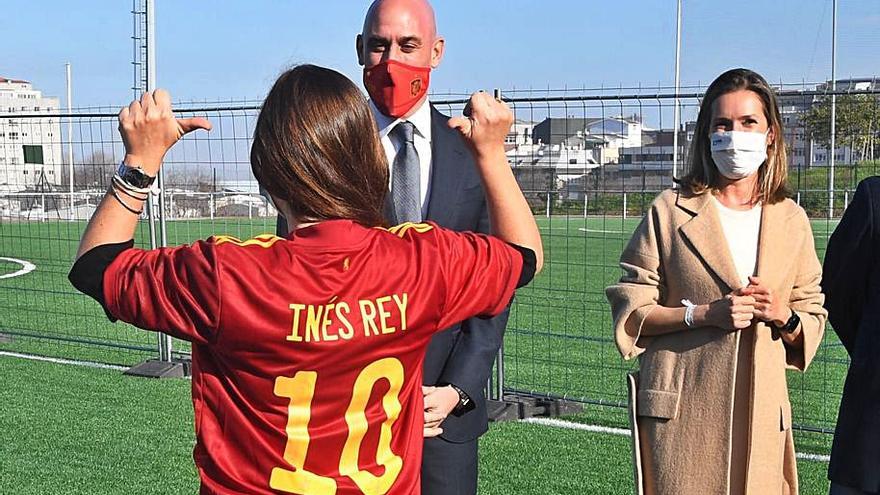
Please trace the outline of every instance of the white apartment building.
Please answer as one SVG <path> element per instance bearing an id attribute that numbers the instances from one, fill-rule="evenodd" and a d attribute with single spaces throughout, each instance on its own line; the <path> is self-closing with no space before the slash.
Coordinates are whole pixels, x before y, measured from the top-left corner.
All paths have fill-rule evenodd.
<path id="1" fill-rule="evenodd" d="M 31 114 L 58 114 L 59 100 L 54 97 L 44 97 L 41 91 L 35 90 L 29 81 L 10 79 L 0 76 L 0 191 L 15 192 L 47 184 L 56 185 L 61 183 L 62 157 L 62 137 L 59 117 L 52 116 L 31 118 L 17 118 L 16 115 Z"/>

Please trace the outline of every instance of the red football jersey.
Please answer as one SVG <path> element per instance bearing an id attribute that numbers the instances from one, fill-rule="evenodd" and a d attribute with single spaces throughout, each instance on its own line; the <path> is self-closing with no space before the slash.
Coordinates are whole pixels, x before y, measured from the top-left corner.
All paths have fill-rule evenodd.
<path id="1" fill-rule="evenodd" d="M 445 230 L 430 224 L 405 224 L 390 229 L 366 228 L 350 221 L 334 220 L 297 230 L 287 239 L 264 235 L 244 242 L 228 237 L 217 237 L 188 246 L 148 251 L 133 249 L 122 252 L 104 274 L 104 296 L 110 313 L 145 329 L 162 331 L 193 342 L 193 397 L 197 442 L 193 455 L 201 477 L 201 493 L 269 494 L 419 494 L 423 426 L 422 363 L 432 333 L 475 315 L 496 315 L 510 302 L 523 266 L 520 253 L 497 238 Z"/>

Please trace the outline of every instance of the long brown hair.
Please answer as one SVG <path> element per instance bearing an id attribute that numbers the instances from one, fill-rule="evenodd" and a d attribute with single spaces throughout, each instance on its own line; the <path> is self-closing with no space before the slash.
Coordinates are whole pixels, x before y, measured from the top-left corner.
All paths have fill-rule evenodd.
<path id="1" fill-rule="evenodd" d="M 251 165 L 253 173 L 260 185 L 273 196 L 288 203 L 297 221 L 316 221 L 334 219 L 350 219 L 367 226 L 382 226 L 385 197 L 388 189 L 389 173 L 386 156 L 379 140 L 374 118 L 362 93 L 348 78 L 333 70 L 313 65 L 300 65 L 285 72 L 280 76 L 265 99 L 256 124 L 251 152 Z"/>
<path id="2" fill-rule="evenodd" d="M 720 188 L 720 174 L 711 156 L 710 135 L 713 107 L 714 102 L 722 95 L 741 90 L 747 90 L 754 93 L 761 99 L 764 109 L 764 114 L 773 137 L 772 143 L 768 147 L 768 156 L 766 162 L 759 168 L 755 195 L 756 199 L 768 204 L 775 204 L 790 195 L 787 184 L 788 163 L 780 113 L 777 98 L 773 90 L 762 76 L 751 70 L 739 68 L 730 70 L 722 74 L 711 83 L 702 100 L 690 152 L 689 166 L 686 174 L 675 182 L 689 188 L 693 193 L 702 194 L 708 190 Z"/>

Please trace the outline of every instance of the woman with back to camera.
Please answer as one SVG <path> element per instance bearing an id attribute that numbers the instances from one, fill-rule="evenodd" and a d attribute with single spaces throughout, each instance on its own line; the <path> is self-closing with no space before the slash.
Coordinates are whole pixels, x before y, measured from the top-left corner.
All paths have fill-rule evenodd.
<path id="1" fill-rule="evenodd" d="M 747 69 L 733 69 L 719 76 L 708 88 L 700 106 L 687 174 L 678 181 L 679 187 L 659 194 L 621 255 L 622 279 L 605 291 L 612 307 L 616 344 L 626 360 L 639 356 L 639 372 L 629 377 L 636 480 L 639 494 L 794 494 L 799 491 L 785 369 L 806 370 L 822 338 L 826 317 L 819 285 L 821 274 L 808 217 L 787 195 L 787 162 L 780 115 L 774 92 L 760 75 Z"/>
<path id="2" fill-rule="evenodd" d="M 193 342 L 193 394 L 196 436 L 194 455 L 203 494 L 418 494 L 423 437 L 422 360 L 432 333 L 469 316 L 498 314 L 509 302 L 516 287 L 527 283 L 542 264 L 541 242 L 535 221 L 507 163 L 503 143 L 513 117 L 507 106 L 481 92 L 471 97 L 469 117 L 450 119 L 473 151 L 485 188 L 495 237 L 447 231 L 432 224 L 408 224 L 381 229 L 389 171 L 369 107 L 358 87 L 336 71 L 304 64 L 282 74 L 265 99 L 255 130 L 250 163 L 256 179 L 291 225 L 288 237 L 260 236 L 246 241 L 220 236 L 188 246 L 154 250 L 134 249 L 132 239 L 143 201 L 168 149 L 188 131 L 211 126 L 205 119 L 174 120 L 167 92 L 149 93 L 120 112 L 120 129 L 126 149 L 125 159 L 85 232 L 70 277 L 76 287 L 99 301 L 110 316 L 146 329 L 166 332 Z"/>

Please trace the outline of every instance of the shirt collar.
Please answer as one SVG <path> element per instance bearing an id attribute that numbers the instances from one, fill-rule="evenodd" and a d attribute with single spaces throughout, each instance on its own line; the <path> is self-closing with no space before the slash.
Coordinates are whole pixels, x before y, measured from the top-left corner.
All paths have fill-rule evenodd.
<path id="1" fill-rule="evenodd" d="M 345 219 L 334 219 L 321 221 L 309 226 L 296 229 L 285 237 L 297 245 L 322 247 L 329 250 L 340 249 L 338 250 L 350 249 L 365 239 L 371 230 L 351 220 Z"/>
<path id="2" fill-rule="evenodd" d="M 414 126 L 417 133 L 424 138 L 429 141 L 431 140 L 431 109 L 429 101 L 426 99 L 408 119 L 393 118 L 383 114 L 376 106 L 372 100 L 368 101 L 379 131 L 379 135 L 380 139 L 388 135 L 398 123 L 404 120 L 411 122 Z"/>

